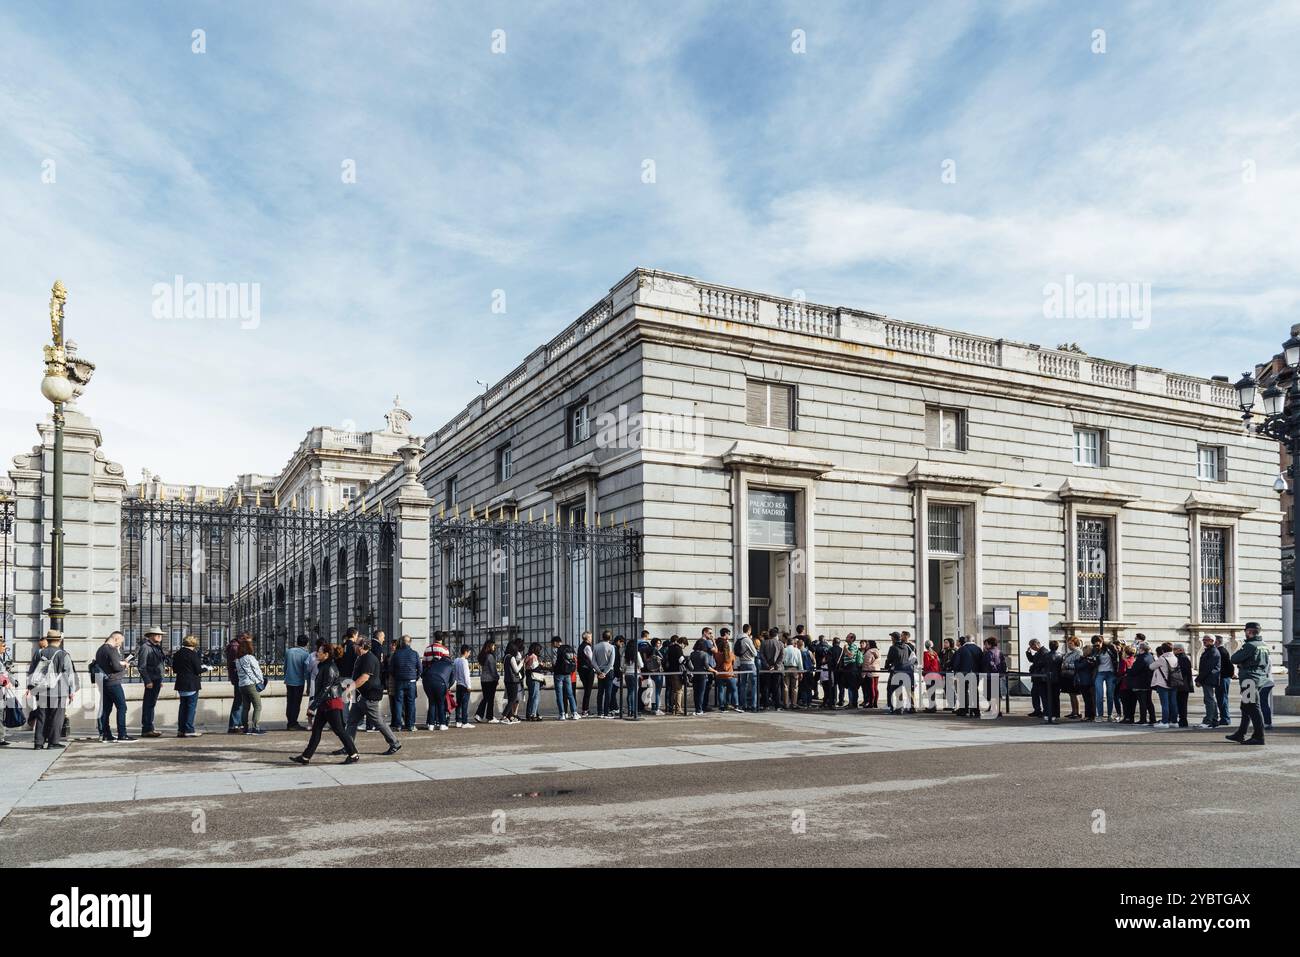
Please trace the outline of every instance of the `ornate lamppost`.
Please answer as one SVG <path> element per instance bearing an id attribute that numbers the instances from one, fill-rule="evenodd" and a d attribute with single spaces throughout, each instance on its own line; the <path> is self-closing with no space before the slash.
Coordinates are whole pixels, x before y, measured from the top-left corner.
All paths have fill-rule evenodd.
<path id="1" fill-rule="evenodd" d="M 93 373 L 94 365 L 76 356 L 75 344 L 64 338 L 64 307 L 68 293 L 61 281 L 56 280 L 52 287 L 49 311 L 52 333 L 52 344 L 44 347 L 45 374 L 41 384 L 41 392 L 53 405 L 53 422 L 54 428 L 51 547 L 51 596 L 49 608 L 45 609 L 52 630 L 63 632 L 67 610 L 64 604 L 63 587 L 64 550 L 63 509 L 63 458 L 65 406 L 79 395 Z"/>
<path id="2" fill-rule="evenodd" d="M 1246 372 L 1235 386 L 1247 433 L 1253 432 L 1281 443 L 1288 452 L 1292 494 L 1290 520 L 1293 534 L 1293 548 L 1300 543 L 1300 339 L 1293 335 L 1283 345 L 1282 359 L 1289 377 L 1289 386 L 1285 391 L 1278 386 L 1281 373 L 1260 394 L 1264 409 L 1264 420 L 1256 425 L 1251 423 L 1258 385 L 1256 378 Z M 1288 683 L 1284 693 L 1288 696 L 1300 696 L 1300 601 L 1293 599 L 1292 620 L 1289 624 L 1289 635 L 1285 645 L 1287 652 Z M 1286 491 L 1286 482 L 1280 473 L 1273 489 L 1281 493 Z"/>

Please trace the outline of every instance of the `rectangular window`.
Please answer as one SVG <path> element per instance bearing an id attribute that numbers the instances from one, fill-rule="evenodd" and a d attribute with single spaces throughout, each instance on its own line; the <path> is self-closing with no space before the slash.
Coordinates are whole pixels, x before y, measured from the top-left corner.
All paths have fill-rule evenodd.
<path id="1" fill-rule="evenodd" d="M 752 426 L 788 430 L 792 429 L 794 399 L 793 386 L 751 380 L 746 382 L 746 423 Z"/>
<path id="2" fill-rule="evenodd" d="M 1202 481 L 1221 481 L 1225 479 L 1224 454 L 1223 446 L 1198 446 L 1197 455 L 1197 478 Z"/>
<path id="3" fill-rule="evenodd" d="M 1074 464 L 1089 467 L 1102 467 L 1104 459 L 1104 436 L 1102 430 L 1083 428 L 1077 428 L 1074 432 Z"/>
<path id="4" fill-rule="evenodd" d="M 1203 527 L 1200 532 L 1200 551 L 1201 621 L 1205 623 L 1225 623 L 1227 585 L 1227 530 L 1223 528 Z"/>
<path id="5" fill-rule="evenodd" d="M 590 436 L 590 408 L 585 397 L 582 401 L 569 407 L 567 415 L 568 427 L 568 445 L 572 447 L 586 441 Z"/>
<path id="6" fill-rule="evenodd" d="M 927 546 L 931 554 L 950 555 L 960 557 L 962 553 L 961 524 L 961 510 L 959 506 L 942 504 L 930 504 L 928 510 L 928 531 Z"/>
<path id="7" fill-rule="evenodd" d="M 509 543 L 504 534 L 497 533 L 492 560 L 494 576 L 495 603 L 498 615 L 498 624 L 504 627 L 511 623 L 511 592 Z"/>
<path id="8" fill-rule="evenodd" d="M 926 406 L 926 444 L 928 448 L 961 451 L 965 451 L 967 447 L 966 434 L 966 411 L 961 409 L 933 406 Z"/>
<path id="9" fill-rule="evenodd" d="M 345 503 L 349 503 L 357 498 L 359 493 L 357 485 L 347 484 L 340 486 L 341 501 Z"/>
<path id="10" fill-rule="evenodd" d="M 446 507 L 450 508 L 458 504 L 458 482 L 457 477 L 453 476 L 446 479 L 444 495 Z"/>
<path id="11" fill-rule="evenodd" d="M 503 482 L 507 481 L 511 478 L 512 472 L 512 451 L 510 445 L 505 445 L 497 450 L 497 482 Z"/>
<path id="12" fill-rule="evenodd" d="M 1109 547 L 1109 521 L 1102 518 L 1087 517 L 1078 519 L 1076 533 L 1077 620 L 1086 621 L 1101 620 L 1103 613 L 1110 614 L 1106 605 Z"/>

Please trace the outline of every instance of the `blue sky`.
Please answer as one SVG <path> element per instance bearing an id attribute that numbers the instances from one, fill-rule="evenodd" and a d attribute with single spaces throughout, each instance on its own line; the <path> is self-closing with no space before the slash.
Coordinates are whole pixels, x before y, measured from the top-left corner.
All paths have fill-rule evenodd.
<path id="1" fill-rule="evenodd" d="M 0 8 L 0 323 L 0 452 L 7 458 L 34 443 L 48 287 L 57 276 L 69 286 L 69 334 L 100 368 L 82 403 L 133 480 L 147 466 L 169 481 L 227 482 L 239 471 L 278 471 L 309 426 L 346 423 L 373 429 L 396 392 L 426 434 L 579 314 L 636 264 L 921 322 L 1053 345 L 1075 340 L 1092 354 L 1203 375 L 1238 373 L 1271 353 L 1300 315 L 1300 65 L 1300 9 L 1294 3 L 375 3 L 66 3 Z M 1069 274 L 1082 281 L 1151 283 L 1153 307 L 1149 329 L 1121 320 L 1044 320 L 1043 287 Z M 153 287 L 180 275 L 188 281 L 259 284 L 261 321 L 252 329 L 232 320 L 155 318 Z M 206 53 L 193 53 L 193 30 L 205 30 Z M 496 289 L 506 292 L 506 313 L 490 311 Z M 505 53 L 492 53 L 493 30 L 505 31 Z M 643 160 L 655 161 L 655 183 L 642 183 Z M 1091 52 L 1096 29 L 1105 30 L 1106 53 Z M 806 35 L 806 53 L 792 52 L 794 30 Z M 956 182 L 941 181 L 944 161 L 955 162 Z M 355 161 L 356 182 L 343 183 L 344 161 Z"/>

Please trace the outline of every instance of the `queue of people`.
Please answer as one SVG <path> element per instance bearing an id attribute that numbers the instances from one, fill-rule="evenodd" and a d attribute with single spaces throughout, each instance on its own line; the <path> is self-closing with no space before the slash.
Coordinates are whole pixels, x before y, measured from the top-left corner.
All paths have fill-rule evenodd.
<path id="1" fill-rule="evenodd" d="M 1194 663 L 1184 644 L 1167 642 L 1154 644 L 1139 632 L 1132 643 L 1095 636 L 1086 647 L 1076 636 L 1065 643 L 1030 641 L 1028 647 L 1033 707 L 1031 715 L 1051 724 L 1061 722 L 1061 695 L 1067 695 L 1072 706 L 1066 720 L 1145 725 L 1159 730 L 1189 728 L 1189 702 L 1196 687 L 1201 690 L 1204 716 L 1198 727 L 1210 729 L 1231 724 L 1228 694 L 1235 676 L 1240 688 L 1241 724 L 1227 739 L 1249 745 L 1264 745 L 1264 732 L 1272 727 L 1271 697 L 1273 686 L 1269 650 L 1261 640 L 1258 622 L 1248 622 L 1244 628 L 1245 641 L 1234 648 L 1220 636 L 1203 635 L 1198 658 Z"/>
<path id="2" fill-rule="evenodd" d="M 909 631 L 892 632 L 884 649 L 873 639 L 819 635 L 814 641 L 800 625 L 793 634 L 774 628 L 753 633 L 747 624 L 734 637 L 730 628 L 703 627 L 697 639 L 675 634 L 664 640 L 643 631 L 635 643 L 609 631 L 582 634 L 575 649 L 555 635 L 548 645 L 513 639 L 500 648 L 491 638 L 475 652 L 467 643 L 453 649 L 448 633 L 438 632 L 420 655 L 407 635 L 389 640 L 381 630 L 368 638 L 351 627 L 337 643 L 300 637 L 284 658 L 287 730 L 309 732 L 309 743 L 294 761 L 310 762 L 327 728 L 339 741 L 335 755 L 357 761 L 356 734 L 379 732 L 390 756 L 402 750 L 396 732 L 466 730 L 480 724 L 539 722 L 543 689 L 553 689 L 559 720 L 677 715 L 694 717 L 721 712 L 879 709 L 892 714 L 945 710 L 959 717 L 981 715 L 980 680 L 988 697 L 1007 694 L 1008 663 L 996 637 L 945 639 L 937 650 L 928 640 L 919 655 Z M 1270 658 L 1256 622 L 1249 622 L 1242 645 L 1206 634 L 1195 662 L 1179 643 L 1152 644 L 1139 632 L 1132 643 L 1100 636 L 1027 645 L 1033 717 L 1059 724 L 1062 695 L 1070 699 L 1068 721 L 1121 723 L 1163 729 L 1188 727 L 1190 695 L 1199 687 L 1205 714 L 1198 727 L 1213 728 L 1231 724 L 1228 693 L 1234 678 L 1240 685 L 1241 724 L 1228 740 L 1259 746 L 1272 723 Z M 102 691 L 98 725 L 101 742 L 129 742 L 123 679 L 133 666 L 143 682 L 140 737 L 160 737 L 154 718 L 168 660 L 179 700 L 177 737 L 199 737 L 195 724 L 204 675 L 210 672 L 192 635 L 168 656 L 161 648 L 162 629 L 150 628 L 136 654 L 123 654 L 123 633 L 114 631 L 97 651 L 88 670 Z M 80 691 L 75 665 L 56 631 L 42 638 L 27 672 L 26 693 L 32 701 L 36 748 L 62 747 L 67 735 L 66 712 Z M 268 683 L 253 635 L 243 632 L 225 646 L 226 677 L 232 687 L 227 733 L 262 736 L 262 694 Z M 15 686 L 0 642 L 0 696 L 12 697 Z M 477 673 L 480 702 L 470 715 L 471 683 Z M 422 722 L 416 710 L 421 686 L 428 704 Z"/>

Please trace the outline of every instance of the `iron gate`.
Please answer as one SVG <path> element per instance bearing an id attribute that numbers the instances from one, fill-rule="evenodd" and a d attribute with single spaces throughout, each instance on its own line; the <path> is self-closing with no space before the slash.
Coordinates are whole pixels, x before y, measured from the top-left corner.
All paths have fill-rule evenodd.
<path id="1" fill-rule="evenodd" d="M 641 542 L 639 533 L 630 528 L 520 521 L 499 516 L 496 520 L 432 517 L 430 533 L 430 618 L 432 630 L 447 632 L 452 645 L 469 644 L 475 653 L 489 637 L 501 643 L 519 637 L 527 644 L 538 641 L 548 651 L 551 637 L 558 634 L 575 647 L 580 633 L 605 629 L 628 635 L 634 626 L 631 614 L 631 594 L 640 582 Z"/>
<path id="2" fill-rule="evenodd" d="M 286 648 L 300 635 L 335 639 L 348 627 L 392 632 L 394 518 L 379 511 L 324 512 L 275 509 L 254 504 L 216 504 L 137 500 L 124 503 L 122 515 L 121 626 L 128 648 L 134 648 L 150 625 L 163 629 L 163 648 L 170 654 L 187 634 L 196 636 L 205 663 L 224 666 L 224 645 L 243 630 L 253 634 L 257 653 L 270 674 L 279 676 Z M 225 678 L 224 667 L 213 674 Z"/>

